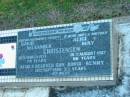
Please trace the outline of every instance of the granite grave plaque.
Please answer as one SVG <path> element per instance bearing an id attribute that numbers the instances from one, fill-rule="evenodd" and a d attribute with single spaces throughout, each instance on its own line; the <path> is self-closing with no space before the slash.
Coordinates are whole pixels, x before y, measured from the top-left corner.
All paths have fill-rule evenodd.
<path id="1" fill-rule="evenodd" d="M 85 77 L 94 76 L 111 75 L 112 73 L 111 52 L 111 35 L 112 23 L 108 21 L 103 21 L 105 22 L 101 22 L 87 23 L 88 22 L 70 24 L 61 26 L 53 26 L 40 29 L 21 31 L 18 33 L 17 46 L 17 66 L 16 64 L 17 77 L 70 77 Z"/>

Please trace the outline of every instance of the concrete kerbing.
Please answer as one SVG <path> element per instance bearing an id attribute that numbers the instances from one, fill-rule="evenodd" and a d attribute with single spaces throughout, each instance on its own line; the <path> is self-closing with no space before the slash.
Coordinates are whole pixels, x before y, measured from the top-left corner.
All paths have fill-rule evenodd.
<path id="1" fill-rule="evenodd" d="M 121 81 L 119 87 L 118 85 L 116 89 L 118 92 L 119 97 L 121 97 L 128 96 L 129 94 L 129 88 L 128 90 L 129 84 L 129 71 L 130 73 L 129 69 L 130 71 L 129 65 L 129 61 L 130 63 L 129 58 L 130 58 L 129 53 L 130 44 L 129 46 L 130 39 L 129 41 L 130 37 L 130 25 L 129 27 L 130 23 L 130 16 L 125 17 L 115 18 L 116 27 L 115 27 L 117 32 L 119 32 L 120 36 L 120 42 L 119 47 L 120 45 L 119 50 L 119 64 L 118 69 L 119 67 L 118 72 L 118 77 L 121 79 L 122 83 Z"/>
<path id="2" fill-rule="evenodd" d="M 121 17 L 115 18 L 113 19 L 114 23 L 114 27 L 116 32 L 119 33 L 119 60 L 118 73 L 118 77 L 122 76 L 122 74 L 124 70 L 123 66 L 124 68 L 123 63 L 124 63 L 123 56 L 124 58 L 122 50 L 124 50 L 124 45 L 125 47 L 124 42 L 124 36 L 127 32 L 128 34 L 127 29 L 128 29 L 129 31 L 130 27 L 127 26 L 130 25 L 130 16 L 123 16 L 125 17 Z"/>
<path id="3" fill-rule="evenodd" d="M 35 87 L 37 88 L 32 88 L 26 91 L 25 97 L 49 97 L 49 89 L 50 91 L 49 87 Z"/>
<path id="4" fill-rule="evenodd" d="M 50 89 L 49 87 L 32 87 L 34 88 L 26 89 L 21 89 L 19 88 L 15 89 L 17 88 L 13 89 L 14 88 L 10 89 L 12 88 L 8 89 L 1 89 L 0 92 L 0 97 L 49 97 L 49 93 Z"/>

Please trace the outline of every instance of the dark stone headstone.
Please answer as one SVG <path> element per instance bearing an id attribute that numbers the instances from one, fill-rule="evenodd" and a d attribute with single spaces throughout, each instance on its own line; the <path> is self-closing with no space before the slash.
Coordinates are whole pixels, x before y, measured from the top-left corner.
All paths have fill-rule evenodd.
<path id="1" fill-rule="evenodd" d="M 30 30 L 26 31 L 22 31 L 18 33 L 17 50 L 17 77 L 75 77 L 94 76 L 111 75 L 112 70 L 111 55 L 111 47 L 110 43 L 111 39 L 111 22 L 107 21 L 103 22 L 85 23 L 78 23 L 59 27 L 59 26 L 55 27 L 51 27 L 39 29 Z"/>

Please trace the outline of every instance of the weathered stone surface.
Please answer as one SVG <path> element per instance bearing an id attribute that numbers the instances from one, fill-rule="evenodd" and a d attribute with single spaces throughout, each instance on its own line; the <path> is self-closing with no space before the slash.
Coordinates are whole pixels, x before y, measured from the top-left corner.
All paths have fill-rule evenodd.
<path id="1" fill-rule="evenodd" d="M 34 87 L 36 88 L 24 89 L 6 89 L 2 90 L 1 88 L 0 92 L 0 97 L 49 97 L 49 88 L 45 87 Z"/>
<path id="2" fill-rule="evenodd" d="M 49 97 L 49 88 L 39 87 L 37 88 L 33 88 L 26 91 L 25 97 Z"/>
<path id="3" fill-rule="evenodd" d="M 0 89 L 0 97 L 4 96 L 3 95 L 3 91 L 4 90 Z"/>
<path id="4" fill-rule="evenodd" d="M 6 89 L 3 93 L 3 97 L 24 97 L 25 94 L 25 90 L 19 89 Z"/>

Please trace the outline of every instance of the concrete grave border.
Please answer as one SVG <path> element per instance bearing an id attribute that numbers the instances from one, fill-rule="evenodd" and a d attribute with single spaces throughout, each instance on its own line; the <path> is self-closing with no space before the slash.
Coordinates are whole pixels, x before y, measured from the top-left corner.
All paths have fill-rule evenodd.
<path id="1" fill-rule="evenodd" d="M 110 21 L 112 26 L 111 32 L 110 36 L 111 34 L 110 44 L 111 42 L 111 52 L 112 68 L 112 76 L 103 76 L 93 77 L 85 78 L 87 77 L 71 78 L 39 78 L 16 78 L 16 76 L 0 76 L 0 86 L 3 87 L 25 87 L 42 86 L 111 86 L 116 85 L 117 81 L 117 73 L 119 50 L 118 52 L 119 47 L 118 42 L 118 33 L 115 28 L 114 24 L 114 20 L 112 19 L 105 19 L 107 20 L 102 20 L 86 22 L 81 22 L 84 23 L 97 23 Z M 21 29 L 10 30 L 0 31 L 0 37 L 11 36 L 17 36 L 17 34 L 19 31 L 23 31 L 35 29 L 47 28 L 56 27 L 66 26 L 75 24 L 77 23 L 73 23 L 69 24 L 66 24 L 50 26 L 42 27 L 27 28 Z"/>

